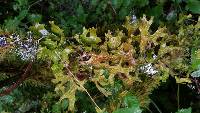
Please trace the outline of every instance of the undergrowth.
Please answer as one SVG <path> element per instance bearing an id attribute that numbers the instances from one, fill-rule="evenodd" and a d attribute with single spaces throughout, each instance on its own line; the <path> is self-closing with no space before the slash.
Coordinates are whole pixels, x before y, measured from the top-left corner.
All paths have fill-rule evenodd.
<path id="1" fill-rule="evenodd" d="M 2 94 L 1 102 L 6 104 L 0 104 L 1 111 L 15 111 L 26 112 L 31 110 L 41 112 L 62 112 L 66 111 L 73 112 L 96 112 L 100 113 L 107 112 L 112 112 L 117 113 L 134 111 L 136 113 L 141 113 L 143 109 L 147 109 L 150 102 L 149 96 L 153 90 L 160 86 L 161 83 L 166 82 L 169 76 L 174 77 L 177 84 L 187 84 L 194 83 L 194 78 L 199 77 L 198 70 L 199 63 L 193 60 L 198 60 L 199 55 L 198 52 L 199 37 L 200 19 L 193 22 L 190 21 L 191 15 L 185 16 L 184 14 L 177 23 L 179 30 L 177 33 L 172 33 L 165 27 L 159 27 L 156 29 L 150 29 L 153 22 L 153 16 L 149 19 L 145 16 L 133 21 L 130 17 L 126 17 L 125 23 L 117 29 L 108 30 L 104 35 L 97 35 L 99 29 L 93 28 L 87 28 L 83 27 L 83 32 L 72 37 L 67 37 L 64 30 L 55 24 L 54 21 L 50 21 L 48 25 L 36 23 L 28 29 L 31 31 L 26 34 L 11 34 L 5 30 L 1 30 L 0 60 L 3 65 L 0 75 L 5 87 L 1 88 L 1 96 Z M 28 87 L 45 90 L 44 92 L 36 91 L 38 96 L 30 98 L 18 103 L 16 108 L 11 109 L 12 104 L 11 99 L 17 101 L 19 97 L 14 97 L 15 94 L 22 95 L 23 91 L 29 92 Z M 6 64 L 10 67 L 14 67 L 13 73 L 9 74 L 6 69 Z M 28 98 L 31 94 L 23 92 L 24 98 Z M 15 91 L 11 93 L 18 85 L 19 87 Z M 8 102 L 3 98 L 10 98 Z M 36 101 L 27 102 L 32 99 Z M 6 78 L 14 78 L 9 80 Z M 8 67 L 8 70 L 13 69 Z M 192 50 L 192 57 L 190 55 Z M 17 62 L 19 64 L 13 64 Z M 21 106 L 19 103 L 23 103 Z M 4 107 L 5 105 L 10 107 Z"/>

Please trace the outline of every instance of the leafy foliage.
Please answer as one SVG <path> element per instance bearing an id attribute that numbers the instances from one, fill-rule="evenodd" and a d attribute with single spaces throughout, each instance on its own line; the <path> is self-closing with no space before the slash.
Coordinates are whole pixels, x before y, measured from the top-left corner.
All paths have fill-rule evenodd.
<path id="1" fill-rule="evenodd" d="M 9 95 L 0 97 L 0 111 L 5 112 L 28 112 L 32 111 L 39 112 L 94 112 L 103 113 L 107 112 L 111 113 L 132 112 L 140 113 L 148 108 L 150 101 L 149 95 L 171 76 L 179 84 L 184 84 L 191 85 L 195 83 L 197 92 L 200 92 L 199 75 L 199 47 L 200 42 L 199 37 L 200 19 L 198 19 L 199 9 L 199 0 L 158 0 L 154 1 L 144 0 L 82 0 L 78 1 L 70 0 L 60 0 L 59 2 L 55 0 L 44 1 L 28 0 L 16 0 L 12 2 L 4 2 L 0 1 L 0 7 L 6 4 L 11 7 L 2 8 L 2 13 L 0 10 L 0 20 L 4 21 L 0 35 L 0 81 L 4 87 L 0 89 L 1 96 L 7 91 L 9 92 L 9 86 L 13 84 L 19 84 L 19 80 L 24 81 Z M 32 69 L 24 78 L 22 73 L 26 73 L 25 68 L 28 62 L 33 63 Z M 180 110 L 177 112 L 191 112 L 191 108 Z M 194 15 L 183 15 L 191 12 Z M 47 20 L 56 20 L 50 21 L 47 25 Z M 141 15 L 145 12 L 147 16 Z M 125 19 L 125 24 L 121 25 Z M 25 33 L 28 29 L 29 32 Z M 32 55 L 31 57 L 25 57 Z"/>
<path id="2" fill-rule="evenodd" d="M 115 86 L 115 81 L 118 79 L 122 81 L 122 86 L 126 89 L 140 97 L 141 105 L 147 104 L 146 99 L 151 91 L 159 85 L 159 81 L 165 81 L 168 77 L 170 73 L 172 76 L 176 75 L 169 72 L 170 68 L 165 66 L 174 65 L 174 60 L 182 56 L 172 54 L 176 51 L 184 52 L 180 47 L 176 47 L 172 44 L 168 45 L 165 44 L 171 42 L 170 38 L 174 38 L 174 36 L 170 36 L 166 31 L 166 28 L 160 28 L 155 32 L 150 34 L 149 29 L 153 21 L 153 17 L 148 21 L 145 16 L 133 24 L 128 16 L 127 18 L 127 22 L 123 25 L 127 30 L 126 34 L 119 30 L 111 32 L 106 33 L 104 38 L 97 36 L 95 28 L 88 29 L 84 28 L 82 34 L 75 36 L 76 41 L 73 43 L 71 42 L 66 45 L 64 40 L 68 40 L 64 35 L 62 30 L 57 26 L 50 21 L 52 33 L 46 36 L 44 40 L 44 45 L 40 46 L 38 57 L 40 59 L 46 60 L 50 60 L 52 65 L 51 68 L 54 74 L 55 78 L 52 83 L 56 84 L 55 90 L 57 94 L 61 96 L 60 101 L 67 98 L 69 102 L 68 110 L 73 111 L 75 110 L 76 95 L 77 91 L 85 92 L 89 96 L 96 107 L 98 112 L 99 106 L 95 102 L 85 87 L 85 84 L 89 81 L 94 83 L 96 87 L 104 96 L 108 97 L 113 94 L 112 91 Z M 137 92 L 137 82 L 144 84 L 144 85 L 148 83 L 147 81 L 152 79 L 156 81 L 151 85 L 147 84 L 151 87 L 145 87 L 146 92 L 141 95 L 141 93 Z M 141 67 L 149 63 L 153 63 L 157 71 L 155 73 L 147 72 L 141 72 Z M 138 34 L 131 34 L 136 31 L 138 30 L 141 32 Z M 136 89 L 132 91 L 131 90 L 135 83 Z M 107 77 L 103 74 L 106 70 L 108 73 Z M 159 46 L 159 50 L 155 50 L 157 46 Z M 153 59 L 153 55 L 156 55 L 157 57 Z M 163 38 L 159 42 L 158 38 Z M 179 78 L 182 79 L 188 79 L 186 78 Z M 52 41 L 56 39 L 56 42 Z M 106 41 L 100 40 L 102 39 Z"/>
<path id="3" fill-rule="evenodd" d="M 143 0 L 110 0 L 109 1 L 105 0 L 85 0 L 87 1 L 82 0 L 78 1 L 68 0 L 61 0 L 58 2 L 55 0 L 47 0 L 49 1 L 43 0 L 44 1 L 36 0 L 14 0 L 16 1 L 1 2 L 2 5 L 0 5 L 4 10 L 0 13 L 2 15 L 0 19 L 4 22 L 4 27 L 10 31 L 14 31 L 20 27 L 22 29 L 27 29 L 30 24 L 37 22 L 41 22 L 45 23 L 50 19 L 55 20 L 68 36 L 71 36 L 82 31 L 82 29 L 85 25 L 87 27 L 92 26 L 105 27 L 109 29 L 121 24 L 124 20 L 127 15 L 132 16 L 130 15 L 135 15 L 138 17 L 142 17 L 143 12 L 149 16 L 154 16 L 157 27 L 159 23 L 163 23 L 173 22 L 169 26 L 173 24 L 178 17 L 179 13 L 188 13 L 199 14 L 199 0 L 159 0 L 155 1 Z M 11 6 L 5 8 L 4 6 Z M 8 14 L 5 12 L 9 12 Z"/>
<path id="4" fill-rule="evenodd" d="M 199 10 L 200 4 L 199 6 L 200 2 L 200 1 L 196 0 L 188 0 L 187 2 L 186 9 L 187 9 L 194 13 L 199 14 L 200 14 L 200 8 Z"/>
<path id="5" fill-rule="evenodd" d="M 177 113 L 192 113 L 192 109 L 190 108 L 186 109 L 181 109 L 176 112 Z"/>
<path id="6" fill-rule="evenodd" d="M 125 107 L 126 108 L 121 108 L 113 112 L 114 113 L 128 113 L 132 112 L 137 113 L 141 113 L 142 111 L 139 106 L 139 101 L 135 98 L 137 97 L 131 96 L 125 96 L 123 101 L 125 101 L 123 103 Z"/>

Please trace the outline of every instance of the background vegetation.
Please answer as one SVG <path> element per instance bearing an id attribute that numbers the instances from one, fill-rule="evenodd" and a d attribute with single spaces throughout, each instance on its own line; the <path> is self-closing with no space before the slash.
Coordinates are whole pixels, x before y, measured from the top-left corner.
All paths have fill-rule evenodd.
<path id="1" fill-rule="evenodd" d="M 15 112 L 19 113 L 32 112 L 52 113 L 73 112 L 102 113 L 106 112 L 123 113 L 128 113 L 132 112 L 137 113 L 167 113 L 171 112 L 184 113 L 200 113 L 200 72 L 199 68 L 200 60 L 200 52 L 199 48 L 200 42 L 200 0 L 58 0 L 0 0 L 0 87 L 0 112 Z"/>

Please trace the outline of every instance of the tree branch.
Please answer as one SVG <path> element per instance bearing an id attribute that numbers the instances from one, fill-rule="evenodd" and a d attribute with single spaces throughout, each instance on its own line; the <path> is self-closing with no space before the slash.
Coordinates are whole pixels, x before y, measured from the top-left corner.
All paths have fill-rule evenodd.
<path id="1" fill-rule="evenodd" d="M 13 84 L 9 87 L 5 89 L 1 92 L 0 91 L 0 96 L 4 96 L 9 94 L 21 84 L 26 78 L 29 71 L 31 70 L 32 66 L 32 62 L 30 62 L 27 67 L 24 73 L 21 77 L 20 79 L 19 79 Z"/>

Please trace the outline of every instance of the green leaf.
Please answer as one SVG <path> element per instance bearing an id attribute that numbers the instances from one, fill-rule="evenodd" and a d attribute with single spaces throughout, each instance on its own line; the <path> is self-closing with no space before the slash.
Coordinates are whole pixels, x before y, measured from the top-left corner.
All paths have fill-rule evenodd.
<path id="1" fill-rule="evenodd" d="M 192 111 L 191 107 L 186 109 L 181 109 L 176 112 L 177 113 L 192 113 Z"/>
<path id="2" fill-rule="evenodd" d="M 38 36 L 39 36 L 43 33 L 39 32 L 42 30 L 47 30 L 45 29 L 45 25 L 43 24 L 35 23 L 34 25 L 29 27 L 30 32 L 31 31 Z"/>
<path id="3" fill-rule="evenodd" d="M 178 4 L 182 2 L 184 0 L 171 0 L 175 3 Z"/>
<path id="4" fill-rule="evenodd" d="M 46 38 L 46 41 L 45 39 L 44 44 L 48 47 L 46 48 L 55 49 L 57 46 L 57 42 L 50 40 L 52 39 Z"/>
<path id="5" fill-rule="evenodd" d="M 125 96 L 123 103 L 125 106 L 125 108 L 122 108 L 118 109 L 112 113 L 141 113 L 142 111 L 139 106 L 139 102 L 136 97 L 131 95 L 126 95 L 128 96 Z"/>
<path id="6" fill-rule="evenodd" d="M 193 70 L 195 70 L 199 68 L 200 62 L 200 57 L 199 59 L 200 55 L 199 57 L 200 50 L 196 49 L 197 48 L 192 48 L 191 57 L 191 66 Z"/>
<path id="7" fill-rule="evenodd" d="M 63 99 L 62 102 L 62 108 L 63 110 L 67 109 L 67 108 L 69 104 L 67 100 L 68 99 Z"/>
<path id="8" fill-rule="evenodd" d="M 61 107 L 59 103 L 57 103 L 53 105 L 52 108 L 52 112 L 57 113 L 61 113 Z"/>
<path id="9" fill-rule="evenodd" d="M 2 103 L 0 103 L 0 112 L 2 113 L 3 110 Z"/>
<path id="10" fill-rule="evenodd" d="M 121 8 L 121 10 L 119 12 L 119 16 L 120 20 L 122 20 L 129 14 L 129 10 L 126 8 Z"/>
<path id="11" fill-rule="evenodd" d="M 58 64 L 54 63 L 51 68 L 54 73 L 58 73 L 62 72 L 63 66 L 64 65 L 60 64 L 56 63 Z"/>
<path id="12" fill-rule="evenodd" d="M 120 8 L 123 2 L 122 0 L 112 0 L 112 4 L 116 9 Z"/>
<path id="13" fill-rule="evenodd" d="M 192 12 L 192 13 L 199 14 L 200 14 L 200 1 L 198 0 L 187 0 L 187 2 L 186 9 Z"/>
<path id="14" fill-rule="evenodd" d="M 143 7 L 149 4 L 149 0 L 134 0 L 133 3 L 135 6 L 139 7 Z"/>
<path id="15" fill-rule="evenodd" d="M 192 77 L 200 77 L 200 70 L 196 71 L 195 71 L 192 73 L 191 74 Z"/>
<path id="16" fill-rule="evenodd" d="M 4 103 L 6 103 L 10 104 L 14 102 L 14 100 L 13 96 L 8 95 L 6 96 L 0 97 L 0 101 L 4 101 Z"/>
<path id="17" fill-rule="evenodd" d="M 79 5 L 76 11 L 77 13 L 77 17 L 78 17 L 77 21 L 81 23 L 85 23 L 86 21 L 87 14 L 85 14 L 84 9 L 82 5 Z"/>
<path id="18" fill-rule="evenodd" d="M 191 80 L 188 78 L 180 78 L 175 76 L 176 82 L 176 83 L 183 84 L 187 83 L 191 83 Z"/>
<path id="19" fill-rule="evenodd" d="M 25 18 L 27 16 L 28 12 L 28 10 L 22 10 L 17 17 L 17 19 L 21 20 Z"/>
<path id="20" fill-rule="evenodd" d="M 15 4 L 13 5 L 13 9 L 16 11 L 20 11 L 24 9 L 28 9 L 29 5 L 28 7 L 28 0 L 15 0 Z"/>
<path id="21" fill-rule="evenodd" d="M 153 17 L 157 18 L 161 16 L 163 12 L 163 6 L 160 4 L 156 6 L 151 9 L 148 14 L 151 16 L 155 16 Z"/>
<path id="22" fill-rule="evenodd" d="M 91 6 L 96 7 L 98 4 L 98 0 L 91 0 Z"/>
<path id="23" fill-rule="evenodd" d="M 48 57 L 51 53 L 51 51 L 45 47 L 40 47 L 40 51 L 38 52 L 37 57 L 39 59 L 43 59 L 43 60 L 47 58 L 48 58 Z"/>
<path id="24" fill-rule="evenodd" d="M 177 17 L 177 12 L 174 10 L 172 10 L 172 11 L 168 13 L 166 18 L 168 21 L 172 21 L 176 19 Z"/>
<path id="25" fill-rule="evenodd" d="M 78 35 L 75 36 L 76 40 L 80 43 L 91 45 L 94 45 L 99 43 L 100 41 L 101 43 L 101 40 L 98 36 L 97 38 L 96 29 L 94 28 L 86 29 L 84 26 L 83 31 L 83 32 L 80 36 Z"/>
<path id="26" fill-rule="evenodd" d="M 22 20 L 27 16 L 28 12 L 28 10 L 24 10 L 20 12 L 18 16 L 13 19 L 11 19 L 5 20 L 4 24 L 5 22 L 5 28 L 9 30 L 10 31 L 15 31 L 19 25 L 20 25 Z"/>
<path id="27" fill-rule="evenodd" d="M 107 79 L 108 79 L 109 75 L 109 71 L 106 69 L 104 69 L 103 72 L 104 77 Z"/>
<path id="28" fill-rule="evenodd" d="M 42 15 L 38 14 L 31 14 L 28 16 L 28 20 L 32 23 L 39 23 L 42 19 Z"/>
<path id="29" fill-rule="evenodd" d="M 123 7 L 127 7 L 133 4 L 130 2 L 133 2 L 133 0 L 132 0 L 123 0 Z"/>
<path id="30" fill-rule="evenodd" d="M 113 36 L 111 32 L 112 31 L 107 31 L 109 32 L 105 34 L 106 38 L 108 41 L 108 47 L 113 49 L 119 47 L 120 43 L 121 45 L 121 40 L 124 35 L 125 34 L 121 31 L 117 31 L 116 34 L 116 36 Z"/>
<path id="31" fill-rule="evenodd" d="M 7 30 L 10 31 L 15 31 L 16 29 L 19 25 L 21 21 L 20 21 L 16 18 L 12 19 L 5 20 L 4 24 L 5 22 L 5 25 L 4 25 Z"/>
<path id="32" fill-rule="evenodd" d="M 63 30 L 58 26 L 54 24 L 54 21 L 50 21 L 49 23 L 51 24 L 51 31 L 61 36 L 65 35 L 64 34 L 63 31 L 65 30 Z"/>
<path id="33" fill-rule="evenodd" d="M 125 96 L 124 101 L 125 105 L 128 107 L 139 107 L 139 102 L 135 96 L 127 95 L 129 96 Z"/>

